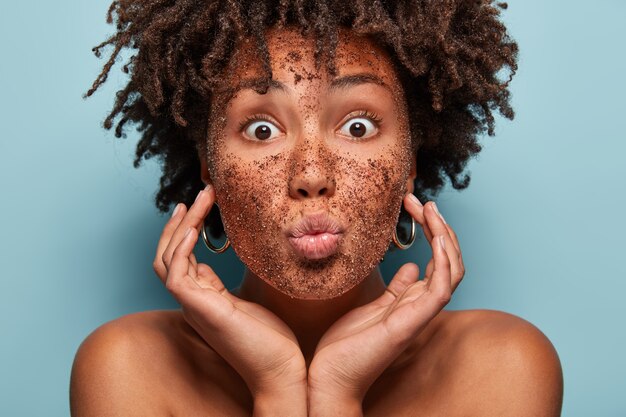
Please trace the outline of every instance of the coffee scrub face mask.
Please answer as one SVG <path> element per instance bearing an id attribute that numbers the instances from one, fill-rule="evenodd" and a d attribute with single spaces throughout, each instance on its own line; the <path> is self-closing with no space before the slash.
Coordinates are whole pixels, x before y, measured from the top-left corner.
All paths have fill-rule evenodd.
<path id="1" fill-rule="evenodd" d="M 252 45 L 239 47 L 227 73 L 229 89 L 221 99 L 217 94 L 212 114 L 212 131 L 208 134 L 207 170 L 214 187 L 226 233 L 235 251 L 251 272 L 276 289 L 294 298 L 307 299 L 328 299 L 342 295 L 364 280 L 380 262 L 388 247 L 397 223 L 403 196 L 412 190 L 415 173 L 413 147 L 409 136 L 405 100 L 391 63 L 384 51 L 367 39 L 341 31 L 335 58 L 336 73 L 332 77 L 324 64 L 316 68 L 314 56 L 315 41 L 288 29 L 278 29 L 266 33 L 273 78 L 265 92 L 255 87 L 264 74 L 261 60 Z"/>

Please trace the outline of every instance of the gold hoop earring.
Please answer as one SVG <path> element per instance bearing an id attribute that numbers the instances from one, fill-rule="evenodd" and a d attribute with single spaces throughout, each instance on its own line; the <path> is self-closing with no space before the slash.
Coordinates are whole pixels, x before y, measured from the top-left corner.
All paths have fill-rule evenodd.
<path id="1" fill-rule="evenodd" d="M 219 248 L 214 246 L 209 240 L 204 225 L 203 226 L 201 230 L 203 240 L 206 247 L 212 252 L 218 254 L 222 253 L 226 251 L 230 245 L 230 242 L 228 238 L 226 240 L 224 244 L 220 247 Z"/>
<path id="2" fill-rule="evenodd" d="M 210 241 L 208 237 L 208 235 L 206 231 L 206 227 L 203 222 L 203 224 L 201 230 L 202 237 L 205 245 L 211 252 L 216 254 L 220 254 L 224 252 L 228 249 L 230 245 L 230 241 L 227 236 L 225 243 L 220 247 L 219 248 L 213 245 Z"/>
<path id="3" fill-rule="evenodd" d="M 414 242 L 415 241 L 416 229 L 416 224 L 415 219 L 411 218 L 411 231 L 410 235 L 409 240 L 405 243 L 400 242 L 400 241 L 397 234 L 397 226 L 394 230 L 393 237 L 393 241 L 394 243 L 399 249 L 404 250 L 408 249 Z"/>

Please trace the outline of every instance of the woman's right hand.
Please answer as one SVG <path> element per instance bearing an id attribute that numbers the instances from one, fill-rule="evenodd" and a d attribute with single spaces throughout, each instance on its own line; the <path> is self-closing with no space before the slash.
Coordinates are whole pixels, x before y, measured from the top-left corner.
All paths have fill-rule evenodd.
<path id="1" fill-rule="evenodd" d="M 220 279 L 208 265 L 197 262 L 193 252 L 201 227 L 215 199 L 214 190 L 209 186 L 200 192 L 189 210 L 181 202 L 166 225 L 159 241 L 153 267 L 159 277 L 180 304 L 186 320 L 206 342 L 238 372 L 247 384 L 255 400 L 255 413 L 266 405 L 272 406 L 275 411 L 279 401 L 290 401 L 294 407 L 284 407 L 288 415 L 306 414 L 306 388 L 307 374 L 305 362 L 295 335 L 285 323 L 270 311 L 257 304 L 245 301 L 231 294 L 224 286 Z"/>

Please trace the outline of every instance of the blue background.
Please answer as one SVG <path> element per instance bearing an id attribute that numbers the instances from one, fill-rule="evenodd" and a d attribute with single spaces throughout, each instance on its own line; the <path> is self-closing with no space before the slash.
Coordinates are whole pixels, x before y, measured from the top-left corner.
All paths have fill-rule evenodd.
<path id="1" fill-rule="evenodd" d="M 495 138 L 484 138 L 484 151 L 469 165 L 473 182 L 466 192 L 444 191 L 438 200 L 439 207 L 459 235 L 467 268 L 466 278 L 453 297 L 451 309 L 486 308 L 508 311 L 532 322 L 551 339 L 561 358 L 565 379 L 564 416 L 626 416 L 626 347 L 624 294 L 626 290 L 624 195 L 626 137 L 623 131 L 626 63 L 626 0 L 566 1 L 513 0 L 504 15 L 512 36 L 521 44 L 520 69 L 512 85 L 516 121 L 499 120 Z M 2 283 L 0 309 L 0 416 L 68 416 L 68 383 L 73 356 L 81 341 L 97 326 L 124 314 L 147 309 L 177 307 L 154 274 L 151 265 L 160 231 L 166 219 L 152 206 L 160 171 L 154 161 L 135 171 L 131 163 L 137 136 L 120 141 L 100 126 L 124 78 L 117 66 L 105 87 L 90 100 L 80 99 L 103 65 L 89 50 L 113 30 L 103 22 L 108 2 L 63 1 L 59 2 L 4 2 L 0 19 L 0 129 L 0 259 Z M 389 254 L 382 269 L 387 277 L 404 261 L 417 259 L 423 266 L 428 252 L 422 240 L 409 251 Z M 221 256 L 200 256 L 234 284 L 243 271 L 231 251 Z"/>

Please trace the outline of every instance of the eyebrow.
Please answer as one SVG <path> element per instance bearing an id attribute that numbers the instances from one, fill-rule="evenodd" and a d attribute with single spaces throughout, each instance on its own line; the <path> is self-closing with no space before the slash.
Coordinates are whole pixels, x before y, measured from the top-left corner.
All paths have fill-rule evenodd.
<path id="1" fill-rule="evenodd" d="M 334 91 L 344 89 L 364 84 L 371 83 L 381 86 L 391 91 L 388 85 L 379 77 L 373 74 L 369 73 L 358 73 L 335 78 L 331 82 L 329 90 Z"/>
<path id="2" fill-rule="evenodd" d="M 268 80 L 262 77 L 256 78 L 250 78 L 244 79 L 239 83 L 236 86 L 233 90 L 233 93 L 246 89 L 251 89 L 255 91 L 260 94 L 259 90 L 266 86 L 268 87 L 267 93 L 271 90 L 276 90 L 284 93 L 288 93 L 288 87 L 281 82 L 273 79 Z"/>
<path id="3" fill-rule="evenodd" d="M 332 79 L 329 88 L 331 92 L 370 83 L 379 85 L 391 91 L 391 89 L 379 76 L 369 73 L 360 73 L 342 76 Z M 235 91 L 246 89 L 258 90 L 267 80 L 263 78 L 251 78 L 242 80 L 235 89 Z M 268 92 L 271 90 L 275 90 L 286 94 L 290 89 L 285 84 L 277 80 L 269 79 Z"/>

